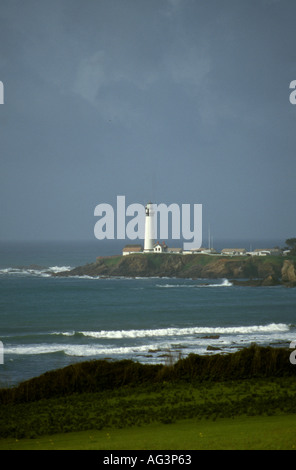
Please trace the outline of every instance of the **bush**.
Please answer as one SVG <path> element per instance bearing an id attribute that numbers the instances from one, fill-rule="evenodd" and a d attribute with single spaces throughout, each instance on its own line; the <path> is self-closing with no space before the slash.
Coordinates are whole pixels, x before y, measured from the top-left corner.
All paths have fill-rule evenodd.
<path id="1" fill-rule="evenodd" d="M 0 390 L 0 404 L 11 403 L 26 403 L 56 397 L 66 397 L 74 394 L 91 393 L 119 389 L 123 392 L 124 387 L 133 387 L 161 385 L 166 382 L 175 383 L 180 381 L 190 383 L 206 381 L 213 382 L 218 381 L 262 377 L 278 377 L 295 376 L 295 368 L 289 361 L 290 350 L 282 348 L 260 347 L 254 345 L 235 353 L 227 354 L 217 354 L 210 356 L 202 356 L 191 354 L 187 357 L 179 360 L 174 364 L 162 365 L 146 365 L 128 360 L 111 362 L 106 360 L 97 360 L 74 364 L 58 370 L 47 372 L 39 377 L 28 380 L 13 388 Z"/>

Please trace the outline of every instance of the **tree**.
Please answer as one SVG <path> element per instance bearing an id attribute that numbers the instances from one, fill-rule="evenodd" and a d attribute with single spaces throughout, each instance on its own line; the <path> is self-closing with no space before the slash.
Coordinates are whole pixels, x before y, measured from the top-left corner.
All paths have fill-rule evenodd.
<path id="1" fill-rule="evenodd" d="M 285 241 L 285 242 L 288 247 L 289 250 L 290 248 L 290 254 L 295 255 L 296 255 L 296 238 L 290 238 Z"/>

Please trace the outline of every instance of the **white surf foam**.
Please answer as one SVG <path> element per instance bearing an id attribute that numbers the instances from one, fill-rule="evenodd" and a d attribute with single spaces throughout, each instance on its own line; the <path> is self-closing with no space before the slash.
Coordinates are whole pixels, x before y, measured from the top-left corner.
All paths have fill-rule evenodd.
<path id="1" fill-rule="evenodd" d="M 5 345 L 5 355 L 37 355 L 57 353 L 62 353 L 69 356 L 86 357 L 90 356 L 97 357 L 132 357 L 136 355 L 159 354 L 169 351 L 180 349 L 185 355 L 191 352 L 198 354 L 210 353 L 207 349 L 208 344 L 213 344 L 223 351 L 233 351 L 239 348 L 247 346 L 253 342 L 264 345 L 268 344 L 273 341 L 290 341 L 290 326 L 283 323 L 271 323 L 267 325 L 257 325 L 234 327 L 205 327 L 183 328 L 170 328 L 139 330 L 84 331 L 78 332 L 73 331 L 55 332 L 51 334 L 70 338 L 65 345 L 57 342 Z M 95 341 L 84 344 L 71 343 L 71 339 L 74 335 L 101 341 Z M 122 339 L 126 340 L 124 345 L 119 343 Z M 205 335 L 218 335 L 211 338 Z"/>
<path id="2" fill-rule="evenodd" d="M 228 279 L 223 279 L 222 282 L 209 284 L 208 283 L 196 284 L 169 284 L 171 283 L 163 284 L 157 284 L 156 287 L 163 288 L 195 288 L 214 287 L 229 287 L 233 286 L 233 282 L 232 284 Z"/>
<path id="3" fill-rule="evenodd" d="M 51 344 L 34 344 L 30 345 L 21 345 L 6 347 L 5 352 L 6 355 L 36 355 L 57 353 L 60 352 L 70 356 L 74 356 L 81 357 L 85 356 L 108 355 L 125 355 L 137 353 L 147 353 L 151 349 L 159 349 L 161 345 L 157 344 L 136 346 L 125 346 L 119 347 L 107 346 L 91 345 Z M 169 348 L 169 344 L 165 344 L 162 348 Z"/>
<path id="4" fill-rule="evenodd" d="M 70 336 L 76 334 L 80 334 L 84 336 L 99 339 L 115 339 L 132 338 L 155 337 L 166 337 L 190 335 L 209 334 L 232 334 L 230 335 L 241 334 L 268 333 L 276 333 L 289 331 L 289 325 L 282 323 L 277 324 L 273 323 L 266 325 L 260 325 L 225 327 L 199 327 L 177 328 L 168 328 L 148 329 L 138 330 L 134 329 L 128 330 L 111 330 L 91 331 L 69 332 L 55 332 L 51 334 Z"/>
<path id="5" fill-rule="evenodd" d="M 47 277 L 51 277 L 51 274 L 57 273 L 65 271 L 68 271 L 72 269 L 70 266 L 53 266 L 46 268 L 37 268 L 33 268 L 29 267 L 12 267 L 4 268 L 0 269 L 0 275 L 19 276 L 28 276 Z"/>
<path id="6" fill-rule="evenodd" d="M 209 284 L 208 286 L 203 286 L 206 287 L 229 287 L 233 286 L 233 282 L 232 284 L 228 279 L 224 279 L 222 282 L 222 283 Z"/>
<path id="7" fill-rule="evenodd" d="M 48 270 L 54 273 L 58 273 L 66 271 L 69 271 L 73 268 L 70 266 L 51 266 L 53 267 L 49 267 Z"/>

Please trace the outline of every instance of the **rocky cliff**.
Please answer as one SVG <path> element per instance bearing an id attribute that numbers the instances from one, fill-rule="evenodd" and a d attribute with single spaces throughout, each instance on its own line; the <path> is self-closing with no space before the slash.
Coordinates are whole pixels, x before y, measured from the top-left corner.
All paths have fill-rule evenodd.
<path id="1" fill-rule="evenodd" d="M 296 263 L 291 260 L 284 260 L 282 268 L 281 273 L 282 282 L 289 286 L 294 287 L 296 287 L 296 273 L 295 264 Z"/>
<path id="2" fill-rule="evenodd" d="M 55 276 L 78 276 L 87 275 L 92 277 L 96 276 L 153 277 L 151 276 L 168 277 L 191 278 L 208 278 L 212 279 L 225 278 L 233 280 L 242 285 L 246 284 L 257 285 L 274 285 L 282 283 L 290 287 L 296 286 L 296 278 L 295 265 L 293 260 L 284 259 L 283 257 L 232 257 L 234 258 L 204 255 L 152 254 L 135 254 L 127 256 L 99 257 L 96 262 L 83 266 L 78 267 L 66 272 L 55 274 Z"/>

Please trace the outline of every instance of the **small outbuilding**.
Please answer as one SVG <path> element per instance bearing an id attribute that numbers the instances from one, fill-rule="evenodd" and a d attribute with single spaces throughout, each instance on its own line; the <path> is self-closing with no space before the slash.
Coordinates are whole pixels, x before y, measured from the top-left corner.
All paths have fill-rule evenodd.
<path id="1" fill-rule="evenodd" d="M 161 253 L 166 252 L 168 247 L 167 246 L 164 241 L 161 244 L 158 240 L 154 245 L 153 250 L 156 253 Z"/>
<path id="2" fill-rule="evenodd" d="M 136 245 L 127 245 L 123 248 L 122 253 L 123 256 L 136 253 L 142 253 L 143 251 L 143 247 L 144 246 L 135 244 Z"/>
<path id="3" fill-rule="evenodd" d="M 221 253 L 222 255 L 233 256 L 241 256 L 246 255 L 247 252 L 245 248 L 224 248 L 226 249 L 222 249 Z"/>
<path id="4" fill-rule="evenodd" d="M 277 256 L 282 255 L 282 251 L 280 249 L 274 248 L 269 249 L 269 248 L 267 249 L 256 249 L 251 253 L 253 257 L 254 256 L 270 256 L 268 255 Z"/>

